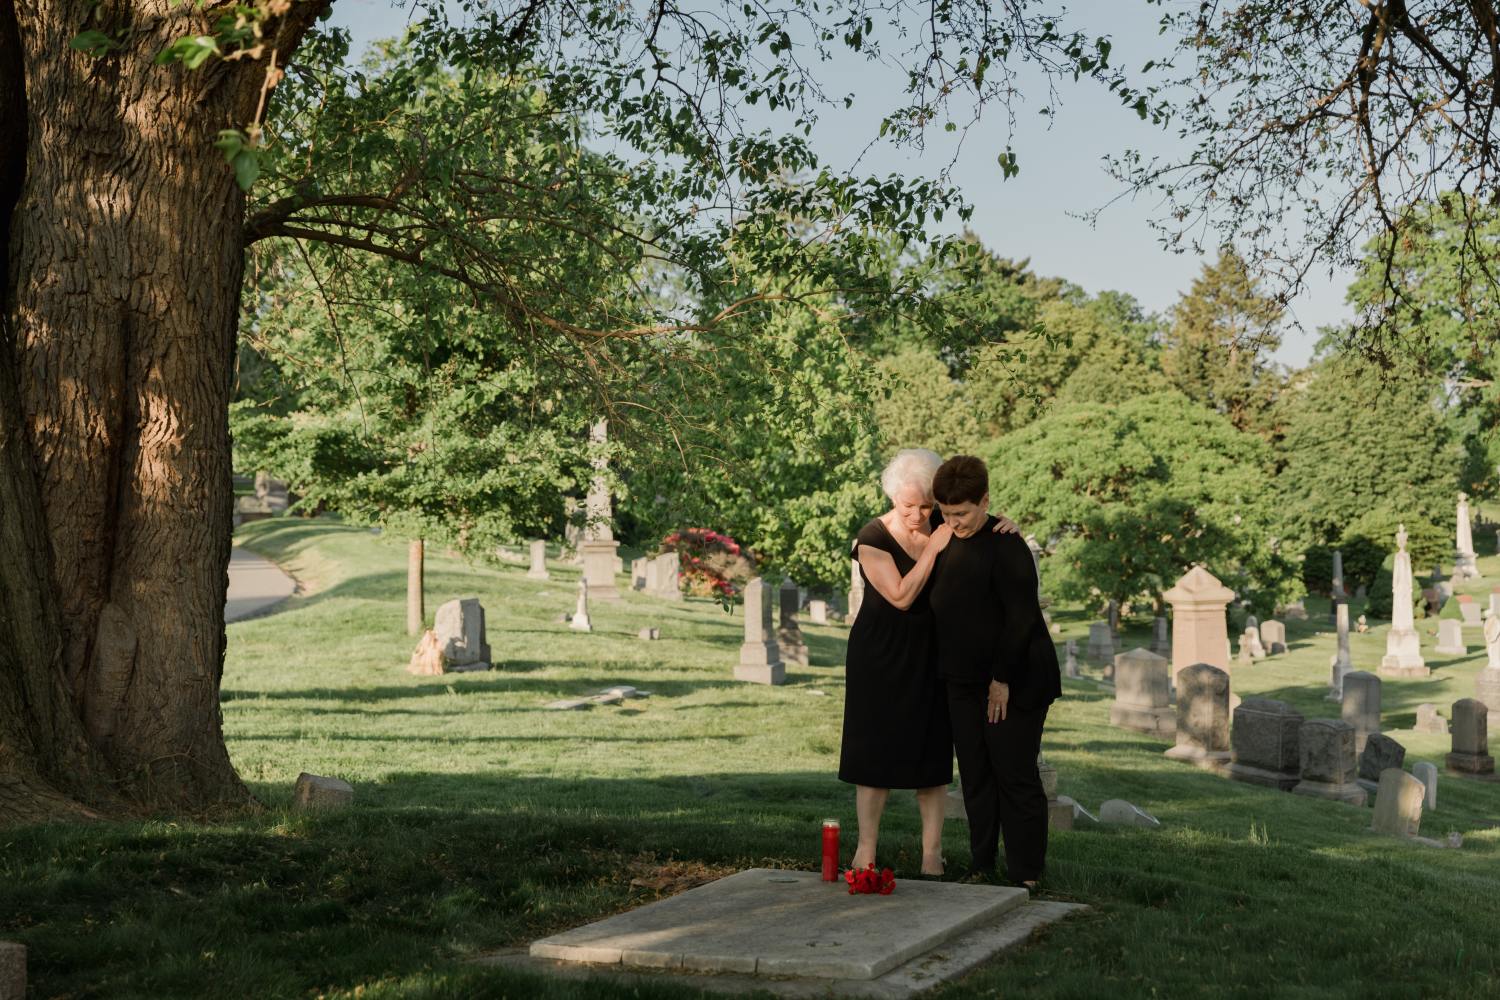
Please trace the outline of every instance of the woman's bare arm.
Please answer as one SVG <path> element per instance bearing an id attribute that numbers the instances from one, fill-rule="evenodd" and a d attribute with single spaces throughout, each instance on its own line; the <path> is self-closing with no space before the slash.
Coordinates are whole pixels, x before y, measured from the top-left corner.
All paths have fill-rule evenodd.
<path id="1" fill-rule="evenodd" d="M 952 538 L 952 529 L 947 525 L 940 525 L 932 534 L 915 566 L 903 578 L 899 573 L 891 554 L 873 546 L 859 545 L 859 561 L 871 585 L 893 606 L 901 610 L 908 610 L 928 580 L 937 556 Z"/>

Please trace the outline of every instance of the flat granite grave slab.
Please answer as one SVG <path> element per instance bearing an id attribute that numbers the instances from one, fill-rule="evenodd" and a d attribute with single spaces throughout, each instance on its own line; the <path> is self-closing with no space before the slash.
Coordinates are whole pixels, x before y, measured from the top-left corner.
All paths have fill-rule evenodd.
<path id="1" fill-rule="evenodd" d="M 594 962 L 545 958 L 516 947 L 476 958 L 478 964 L 499 966 L 550 977 L 580 980 L 581 995 L 588 995 L 586 981 L 597 979 L 626 984 L 645 984 L 665 981 L 726 994 L 767 994 L 787 998 L 861 997 L 870 1000 L 908 1000 L 966 973 L 1005 950 L 1028 941 L 1040 928 L 1089 909 L 1085 904 L 1023 900 L 979 921 L 871 978 L 827 975 L 835 966 L 821 962 L 822 974 L 781 974 L 766 968 L 756 972 L 704 971 L 681 965 L 664 969 L 625 964 L 626 948 L 620 947 L 620 960 Z M 779 886 L 826 891 L 830 896 L 817 900 L 818 913 L 836 895 L 849 902 L 887 904 L 904 901 L 909 904 L 920 894 L 927 898 L 903 912 L 884 906 L 857 914 L 861 916 L 880 915 L 885 934 L 877 946 L 905 951 L 910 938 L 922 934 L 922 924 L 900 914 L 949 904 L 956 898 L 1001 893 L 1013 901 L 1021 890 L 901 880 L 893 897 L 850 896 L 841 884 L 822 884 L 816 874 L 755 869 L 723 880 L 757 877 L 795 877 L 795 881 L 772 883 Z M 823 933 L 808 934 L 807 925 L 795 922 L 778 925 L 783 947 L 814 947 L 827 951 L 833 938 Z M 752 928 L 740 923 L 739 931 L 746 942 L 771 936 L 772 928 Z M 637 913 L 672 902 L 679 897 L 642 907 Z M 539 946 L 577 932 L 569 932 L 535 943 Z M 741 947 L 739 955 L 766 949 Z M 963 901 L 966 913 L 973 904 Z"/>
<path id="2" fill-rule="evenodd" d="M 750 869 L 655 903 L 534 942 L 529 949 L 530 958 L 639 968 L 870 981 L 979 925 L 992 924 L 1030 901 L 1026 889 L 898 879 L 896 891 L 890 896 L 850 894 L 844 882 L 824 883 L 817 872 Z"/>

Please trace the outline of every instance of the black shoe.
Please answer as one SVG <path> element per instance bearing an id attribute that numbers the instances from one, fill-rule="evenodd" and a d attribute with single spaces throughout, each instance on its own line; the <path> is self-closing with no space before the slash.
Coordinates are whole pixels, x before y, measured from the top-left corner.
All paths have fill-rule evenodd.
<path id="1" fill-rule="evenodd" d="M 971 868 L 955 880 L 961 884 L 990 884 L 995 880 L 993 871 L 980 868 Z"/>

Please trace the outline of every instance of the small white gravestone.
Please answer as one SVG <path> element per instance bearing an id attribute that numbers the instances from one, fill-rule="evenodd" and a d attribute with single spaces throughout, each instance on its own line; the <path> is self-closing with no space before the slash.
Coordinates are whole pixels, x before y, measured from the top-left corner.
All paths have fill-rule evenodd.
<path id="1" fill-rule="evenodd" d="M 569 627 L 574 630 L 584 632 L 592 632 L 592 627 L 589 612 L 589 585 L 587 579 L 581 579 L 579 583 L 576 607 L 575 612 L 569 622 Z"/>
<path id="2" fill-rule="evenodd" d="M 640 591 L 645 589 L 647 577 L 647 565 L 650 560 L 644 557 L 633 559 L 631 565 L 631 590 Z"/>
<path id="3" fill-rule="evenodd" d="M 334 810 L 346 808 L 352 805 L 354 793 L 352 786 L 346 782 L 336 778 L 315 775 L 305 772 L 299 774 L 294 787 L 293 809 L 297 811 Z"/>
<path id="4" fill-rule="evenodd" d="M 1265 653 L 1269 656 L 1279 655 L 1287 652 L 1285 624 L 1272 618 L 1260 624 L 1259 634 Z"/>
<path id="5" fill-rule="evenodd" d="M 1438 772 L 1436 766 L 1432 763 L 1423 761 L 1412 765 L 1412 775 L 1423 783 L 1425 791 L 1425 809 L 1434 811 L 1437 807 L 1437 794 Z"/>
<path id="6" fill-rule="evenodd" d="M 811 624 L 824 625 L 829 625 L 828 610 L 828 605 L 826 601 L 821 599 L 813 599 L 808 602 L 808 614 Z"/>
<path id="7" fill-rule="evenodd" d="M 1417 706 L 1416 716 L 1415 731 L 1440 734 L 1448 734 L 1447 720 L 1440 715 L 1435 704 L 1429 703 L 1422 703 Z"/>
<path id="8" fill-rule="evenodd" d="M 657 558 L 656 585 L 651 591 L 655 596 L 678 601 L 683 600 L 680 581 L 681 573 L 681 564 L 680 555 L 675 551 L 660 554 Z"/>
<path id="9" fill-rule="evenodd" d="M 1102 823 L 1110 825 L 1123 825 L 1151 829 L 1159 828 L 1162 824 L 1155 817 L 1125 800 L 1112 799 L 1104 802 L 1100 808 L 1099 819 Z"/>
<path id="10" fill-rule="evenodd" d="M 1426 790 L 1422 781 L 1398 768 L 1388 768 L 1380 772 L 1371 831 L 1404 838 L 1414 837 L 1418 834 Z"/>
<path id="11" fill-rule="evenodd" d="M 530 540 L 529 547 L 530 564 L 527 574 L 528 579 L 541 580 L 547 580 L 551 577 L 546 565 L 546 544 L 543 539 Z"/>
<path id="12" fill-rule="evenodd" d="M 1065 674 L 1068 678 L 1077 679 L 1081 677 L 1081 673 L 1077 655 L 1077 641 L 1069 638 L 1066 642 L 1065 651 Z"/>
<path id="13" fill-rule="evenodd" d="M 653 641 L 660 639 L 660 629 L 657 627 L 642 627 L 638 633 L 638 638 L 642 640 Z"/>
<path id="14" fill-rule="evenodd" d="M 1462 656 L 1467 654 L 1467 650 L 1462 633 L 1462 622 L 1454 619 L 1440 619 L 1439 624 L 1438 642 L 1435 650 L 1440 654 Z"/>

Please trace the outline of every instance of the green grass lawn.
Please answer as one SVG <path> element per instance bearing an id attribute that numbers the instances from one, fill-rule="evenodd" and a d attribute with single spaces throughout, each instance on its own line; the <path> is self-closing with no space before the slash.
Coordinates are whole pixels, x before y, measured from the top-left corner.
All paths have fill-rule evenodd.
<path id="1" fill-rule="evenodd" d="M 659 987 L 588 985 L 471 965 L 465 960 L 643 903 L 692 879 L 756 865 L 815 868 L 821 818 L 837 815 L 854 830 L 852 791 L 835 779 L 842 709 L 843 627 L 806 627 L 814 663 L 775 689 L 731 681 L 742 622 L 706 600 L 675 604 L 630 594 L 619 605 L 593 604 L 594 633 L 576 634 L 554 618 L 573 606 L 576 569 L 553 562 L 551 582 L 528 581 L 524 566 L 477 566 L 430 556 L 427 605 L 474 594 L 484 603 L 497 671 L 416 679 L 402 670 L 415 642 L 404 634 L 405 543 L 325 521 L 278 519 L 245 525 L 239 541 L 285 565 L 309 587 L 279 614 L 230 626 L 222 708 L 231 755 L 267 811 L 228 823 L 156 822 L 0 830 L 0 937 L 26 942 L 35 997 L 698 997 L 666 977 Z M 1094 810 L 1107 797 L 1127 798 L 1160 817 L 1161 831 L 1102 829 L 1053 834 L 1047 892 L 1095 907 L 936 994 L 940 996 L 1471 997 L 1500 994 L 1500 784 L 1442 776 L 1438 810 L 1423 817 L 1424 835 L 1464 834 L 1458 852 L 1406 844 L 1367 833 L 1370 811 L 1239 784 L 1163 759 L 1164 742 L 1108 726 L 1108 694 L 1089 680 L 1070 683 L 1051 716 L 1044 747 L 1065 792 Z M 1309 717 L 1338 714 L 1324 696 L 1333 641 L 1324 606 L 1309 601 L 1313 622 L 1289 624 L 1290 654 L 1234 672 L 1235 692 L 1284 698 Z M 1432 678 L 1384 681 L 1384 726 L 1418 760 L 1441 761 L 1448 737 L 1412 733 L 1416 704 L 1468 697 L 1484 654 L 1437 659 L 1421 622 Z M 291 784 L 301 770 L 344 777 L 357 787 L 357 807 L 337 816 L 290 814 Z M 920 857 L 912 797 L 896 794 L 884 828 L 882 860 L 911 875 Z M 617 683 L 653 691 L 652 698 L 581 712 L 546 712 L 544 703 Z M 1383 630 L 1353 637 L 1355 665 L 1374 671 L 1384 650 Z M 967 862 L 965 827 L 950 823 L 945 850 L 953 867 Z M 1085 646 L 1087 619 L 1059 608 L 1054 620 Z M 1149 622 L 1134 622 L 1126 645 L 1146 644 Z M 662 641 L 637 640 L 643 625 L 660 625 Z M 1480 566 L 1500 581 L 1500 558 Z"/>

